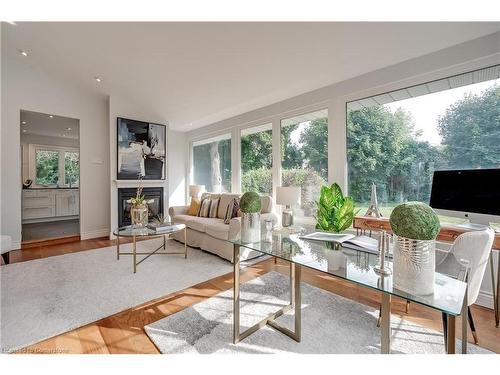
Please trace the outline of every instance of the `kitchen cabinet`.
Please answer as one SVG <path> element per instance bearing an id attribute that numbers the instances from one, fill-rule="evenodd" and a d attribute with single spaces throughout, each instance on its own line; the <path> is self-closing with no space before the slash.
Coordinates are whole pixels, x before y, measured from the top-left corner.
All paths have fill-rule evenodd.
<path id="1" fill-rule="evenodd" d="M 79 189 L 23 189 L 22 216 L 23 222 L 30 222 L 56 220 L 61 220 L 79 215 Z"/>

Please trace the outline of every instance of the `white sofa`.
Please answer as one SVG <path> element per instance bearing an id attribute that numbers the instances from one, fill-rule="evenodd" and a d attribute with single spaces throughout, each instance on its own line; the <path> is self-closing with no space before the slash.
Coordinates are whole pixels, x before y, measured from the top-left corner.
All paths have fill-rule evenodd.
<path id="1" fill-rule="evenodd" d="M 232 218 L 229 224 L 224 224 L 224 217 L 228 206 L 233 198 L 241 196 L 239 194 L 221 193 L 223 194 L 205 193 L 203 197 L 208 196 L 214 198 L 220 197 L 217 218 L 208 218 L 186 215 L 189 206 L 175 206 L 169 208 L 169 214 L 172 222 L 186 224 L 187 228 L 187 242 L 189 246 L 201 249 L 217 255 L 232 262 L 234 246 L 229 240 L 236 240 L 240 239 L 241 217 Z M 269 196 L 262 196 L 261 221 L 264 229 L 264 221 L 271 218 L 276 224 L 277 218 L 274 212 L 273 198 Z M 241 248 L 241 259 L 250 259 L 262 255 L 261 253 Z M 177 233 L 172 236 L 177 240 L 183 243 L 184 239 L 183 233 Z"/>

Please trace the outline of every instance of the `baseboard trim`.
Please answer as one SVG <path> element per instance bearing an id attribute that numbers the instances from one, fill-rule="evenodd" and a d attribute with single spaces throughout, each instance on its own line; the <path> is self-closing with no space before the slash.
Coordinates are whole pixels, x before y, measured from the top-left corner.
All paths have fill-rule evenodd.
<path id="1" fill-rule="evenodd" d="M 12 244 L 12 248 L 13 250 L 17 250 L 21 249 L 21 241 L 13 241 Z"/>
<path id="2" fill-rule="evenodd" d="M 488 308 L 492 309 L 494 308 L 493 303 L 493 292 L 481 291 L 480 292 L 476 301 L 475 304 Z"/>
<path id="3" fill-rule="evenodd" d="M 83 232 L 81 234 L 81 239 L 84 240 L 96 238 L 107 237 L 109 234 L 109 229 L 107 228 L 103 229 L 91 231 Z"/>

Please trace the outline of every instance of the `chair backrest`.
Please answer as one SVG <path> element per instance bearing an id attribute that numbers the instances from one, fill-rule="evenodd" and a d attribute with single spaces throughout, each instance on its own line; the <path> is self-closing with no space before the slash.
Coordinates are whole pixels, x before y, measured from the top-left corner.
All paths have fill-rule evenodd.
<path id="1" fill-rule="evenodd" d="M 468 285 L 468 304 L 471 305 L 476 301 L 479 293 L 481 284 L 489 258 L 495 235 L 494 230 L 490 228 L 480 231 L 473 231 L 462 234 L 456 238 L 450 251 L 454 255 L 457 260 L 464 259 L 469 262 Z"/>

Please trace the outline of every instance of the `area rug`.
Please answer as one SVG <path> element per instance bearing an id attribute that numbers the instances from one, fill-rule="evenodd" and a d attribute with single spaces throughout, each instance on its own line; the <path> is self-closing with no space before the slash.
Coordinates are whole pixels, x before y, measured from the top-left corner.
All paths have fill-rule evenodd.
<path id="1" fill-rule="evenodd" d="M 116 246 L 74 253 L 7 265 L 0 267 L 1 281 L 1 296 L 0 339 L 2 352 L 9 352 L 79 327 L 149 301 L 169 294 L 232 271 L 232 265 L 219 257 L 189 248 L 187 260 L 183 255 L 154 255 L 139 265 L 136 274 L 133 273 L 132 256 L 124 255 L 116 260 Z M 154 249 L 161 244 L 162 238 L 138 242 L 138 252 L 142 249 Z M 183 251 L 184 247 L 171 239 L 167 246 L 169 252 Z M 121 252 L 131 251 L 131 244 L 121 246 Z"/>
<path id="2" fill-rule="evenodd" d="M 302 282 L 302 341 L 298 343 L 270 327 L 265 327 L 246 338 L 236 345 L 232 344 L 232 289 L 219 294 L 179 312 L 146 326 L 144 330 L 162 353 L 245 353 L 249 354 L 284 353 L 358 353 L 363 354 L 380 353 L 380 330 L 377 325 L 378 310 L 333 294 Z M 276 272 L 271 272 L 241 285 L 241 331 L 257 322 L 288 303 L 288 278 Z M 443 334 L 392 316 L 392 353 L 444 353 Z M 293 330 L 293 311 L 280 317 L 277 322 Z M 469 343 L 468 353 L 492 353 Z M 457 352 L 461 351 L 461 342 L 457 340 Z"/>

